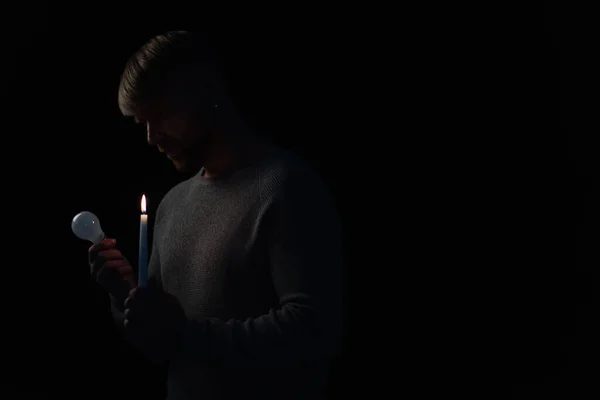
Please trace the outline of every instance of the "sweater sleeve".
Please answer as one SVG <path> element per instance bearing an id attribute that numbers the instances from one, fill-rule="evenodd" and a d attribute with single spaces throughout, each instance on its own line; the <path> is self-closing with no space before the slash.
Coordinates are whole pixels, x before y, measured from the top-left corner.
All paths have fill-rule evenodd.
<path id="1" fill-rule="evenodd" d="M 190 321 L 184 334 L 178 356 L 192 361 L 224 366 L 293 366 L 335 356 L 339 350 L 342 325 L 342 249 L 341 224 L 333 200 L 323 182 L 316 175 L 312 178 L 304 177 L 288 179 L 265 215 L 264 226 L 269 256 L 271 275 L 279 300 L 279 306 L 260 317 L 226 321 L 210 318 L 200 321 Z"/>

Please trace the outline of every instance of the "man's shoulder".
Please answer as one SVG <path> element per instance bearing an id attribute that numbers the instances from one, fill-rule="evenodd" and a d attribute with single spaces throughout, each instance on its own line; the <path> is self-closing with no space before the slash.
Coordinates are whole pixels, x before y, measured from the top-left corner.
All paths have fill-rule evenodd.
<path id="1" fill-rule="evenodd" d="M 263 177 L 277 182 L 281 186 L 310 184 L 313 183 L 322 183 L 320 175 L 316 167 L 307 159 L 289 150 L 278 147 L 275 154 L 267 165 L 263 172 Z"/>
<path id="2" fill-rule="evenodd" d="M 320 196 L 321 194 L 330 195 L 328 186 L 325 182 L 315 165 L 307 159 L 291 151 L 280 148 L 277 153 L 264 170 L 261 179 L 272 188 L 277 195 L 282 195 L 288 198 L 297 196 L 304 197 L 314 195 Z"/>
<path id="3" fill-rule="evenodd" d="M 284 151 L 281 157 L 273 161 L 267 169 L 271 179 L 266 179 L 267 184 L 262 186 L 271 187 L 270 192 L 261 198 L 269 198 L 269 208 L 274 211 L 270 215 L 278 216 L 287 224 L 291 224 L 297 227 L 306 226 L 307 222 L 311 226 L 324 225 L 329 221 L 339 230 L 340 218 L 336 200 L 330 187 L 320 173 L 317 167 L 304 158 L 288 151 Z"/>

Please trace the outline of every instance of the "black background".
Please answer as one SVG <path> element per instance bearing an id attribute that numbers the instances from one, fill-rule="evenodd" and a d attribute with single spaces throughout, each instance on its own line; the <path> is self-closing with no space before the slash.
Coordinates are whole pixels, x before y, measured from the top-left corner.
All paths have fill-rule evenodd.
<path id="1" fill-rule="evenodd" d="M 579 393 L 594 394 L 593 383 L 592 293 L 597 286 L 593 250 L 597 212 L 592 209 L 592 189 L 597 188 L 592 101 L 581 94 L 588 85 L 589 50 L 575 45 L 592 33 L 592 23 L 583 23 L 585 10 L 565 10 L 546 2 L 535 18 L 522 18 L 523 32 L 504 20 L 489 30 L 494 13 L 480 10 L 464 24 L 449 16 L 451 11 L 465 18 L 475 10 L 435 10 L 391 12 L 361 8 L 305 5 L 245 9 L 231 5 L 183 7 L 170 2 L 164 5 L 104 3 L 81 7 L 35 3 L 14 5 L 4 14 L 2 60 L 2 184 L 4 245 L 2 249 L 2 325 L 6 391 L 91 398 L 118 398 L 160 398 L 162 372 L 150 367 L 119 341 L 107 318 L 104 296 L 89 282 L 86 260 L 88 244 L 74 237 L 69 226 L 74 214 L 86 209 L 97 214 L 104 230 L 133 262 L 136 257 L 141 193 L 147 194 L 150 221 L 161 198 L 182 176 L 153 148 L 147 146 L 143 129 L 120 115 L 115 94 L 126 58 L 152 36 L 173 29 L 201 30 L 225 60 L 237 102 L 256 130 L 314 163 L 332 188 L 344 220 L 347 266 L 349 330 L 330 390 L 335 394 L 368 392 L 374 397 L 417 390 L 465 396 L 470 389 L 482 386 L 475 398 L 486 398 L 488 391 L 510 393 L 514 398 L 581 397 Z M 480 385 L 492 378 L 495 385 Z"/>

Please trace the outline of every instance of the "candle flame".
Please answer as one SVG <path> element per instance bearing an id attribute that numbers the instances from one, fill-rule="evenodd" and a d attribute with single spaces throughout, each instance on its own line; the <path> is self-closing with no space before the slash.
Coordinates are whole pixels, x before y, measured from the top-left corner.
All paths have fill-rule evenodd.
<path id="1" fill-rule="evenodd" d="M 141 202 L 141 209 L 142 213 L 146 214 L 146 200 L 145 193 L 142 197 Z"/>

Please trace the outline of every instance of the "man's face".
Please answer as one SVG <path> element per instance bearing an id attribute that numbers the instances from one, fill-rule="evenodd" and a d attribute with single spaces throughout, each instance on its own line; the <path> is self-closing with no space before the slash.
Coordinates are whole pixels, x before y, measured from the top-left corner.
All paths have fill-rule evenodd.
<path id="1" fill-rule="evenodd" d="M 186 107 L 177 102 L 170 102 L 169 105 L 165 105 L 151 109 L 136 116 L 136 120 L 146 125 L 148 144 L 154 145 L 170 159 L 178 171 L 185 172 L 196 170 L 202 166 L 206 157 L 207 144 L 213 133 L 209 121 L 208 109 L 203 117 L 194 112 L 191 107 Z"/>

